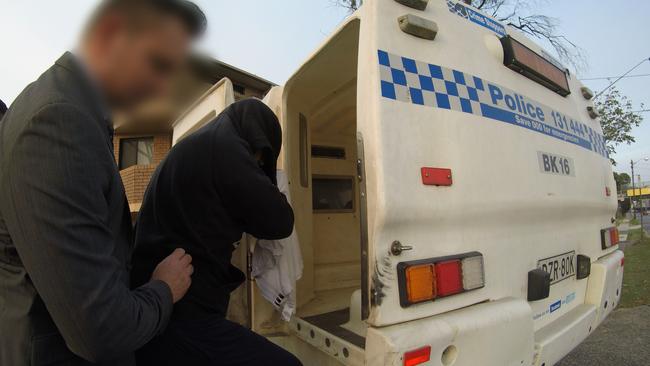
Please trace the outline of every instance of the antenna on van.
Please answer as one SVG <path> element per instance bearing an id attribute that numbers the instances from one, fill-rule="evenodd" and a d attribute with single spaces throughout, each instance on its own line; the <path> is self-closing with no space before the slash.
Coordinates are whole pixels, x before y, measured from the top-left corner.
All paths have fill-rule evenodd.
<path id="1" fill-rule="evenodd" d="M 640 66 L 645 62 L 650 60 L 650 58 L 644 58 L 644 59 L 624 74 L 619 77 L 613 82 L 610 84 L 604 89 L 597 94 L 594 98 L 594 100 L 601 96 L 604 92 L 608 90 L 618 82 L 629 74 L 634 70 Z"/>

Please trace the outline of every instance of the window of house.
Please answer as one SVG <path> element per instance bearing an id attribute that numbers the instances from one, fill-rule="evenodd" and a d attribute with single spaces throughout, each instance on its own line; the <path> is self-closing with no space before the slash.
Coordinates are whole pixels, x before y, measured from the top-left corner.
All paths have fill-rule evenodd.
<path id="1" fill-rule="evenodd" d="M 239 84 L 233 84 L 233 91 L 236 93 L 243 95 L 245 95 L 246 91 L 246 88 L 243 86 Z"/>
<path id="2" fill-rule="evenodd" d="M 153 137 L 144 137 L 140 138 L 128 138 L 120 140 L 119 165 L 120 171 L 135 165 L 149 165 L 153 163 Z"/>
<path id="3" fill-rule="evenodd" d="M 312 199 L 314 212 L 354 212 L 354 178 L 345 176 L 314 176 L 312 180 Z"/>

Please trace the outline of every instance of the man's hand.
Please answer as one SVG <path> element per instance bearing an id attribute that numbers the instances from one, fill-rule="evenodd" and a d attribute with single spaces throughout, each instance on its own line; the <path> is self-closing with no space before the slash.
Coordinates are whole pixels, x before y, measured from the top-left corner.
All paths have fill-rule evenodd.
<path id="1" fill-rule="evenodd" d="M 184 251 L 183 249 L 177 248 L 174 252 L 157 265 L 153 273 L 152 280 L 159 280 L 164 282 L 170 287 L 174 304 L 178 301 L 185 295 L 191 284 L 191 276 L 194 270 L 191 264 L 192 260 L 191 256 Z"/>

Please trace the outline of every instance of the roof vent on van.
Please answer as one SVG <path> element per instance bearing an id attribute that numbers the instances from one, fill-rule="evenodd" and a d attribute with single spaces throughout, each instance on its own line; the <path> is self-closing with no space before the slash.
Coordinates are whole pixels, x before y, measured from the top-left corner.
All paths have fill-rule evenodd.
<path id="1" fill-rule="evenodd" d="M 422 11 L 426 9 L 429 0 L 394 0 L 397 2 L 401 4 L 418 10 L 422 10 Z"/>
<path id="2" fill-rule="evenodd" d="M 430 20 L 411 14 L 407 14 L 402 16 L 398 18 L 399 25 L 402 30 L 406 33 L 410 34 L 417 37 L 429 40 L 434 40 L 436 36 L 438 31 L 438 27 L 436 23 Z"/>

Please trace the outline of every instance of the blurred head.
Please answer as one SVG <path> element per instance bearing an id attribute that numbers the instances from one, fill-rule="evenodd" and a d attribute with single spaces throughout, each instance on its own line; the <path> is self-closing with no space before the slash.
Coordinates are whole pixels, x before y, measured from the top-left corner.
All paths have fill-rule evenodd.
<path id="1" fill-rule="evenodd" d="M 183 65 L 189 53 L 193 40 L 201 36 L 205 29 L 207 22 L 204 13 L 191 2 L 183 0 L 104 0 L 95 12 L 87 26 L 82 39 L 80 52 L 88 70 L 100 87 L 104 96 L 111 107 L 119 109 L 129 109 L 150 98 L 165 93 L 173 76 Z"/>

